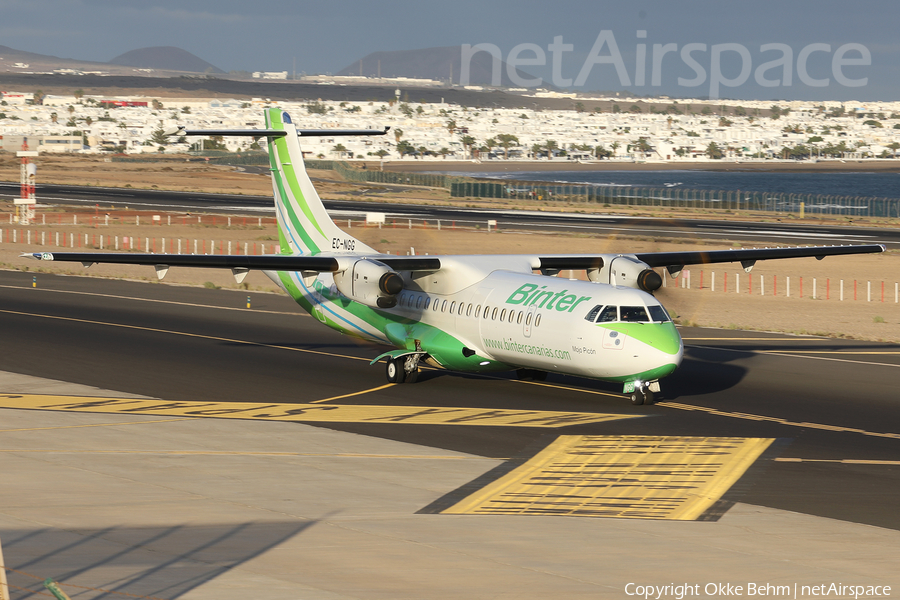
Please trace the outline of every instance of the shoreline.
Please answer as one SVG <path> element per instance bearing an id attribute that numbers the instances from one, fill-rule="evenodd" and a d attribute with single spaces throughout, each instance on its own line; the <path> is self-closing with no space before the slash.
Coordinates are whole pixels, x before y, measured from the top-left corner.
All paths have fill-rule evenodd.
<path id="1" fill-rule="evenodd" d="M 511 161 L 500 159 L 480 162 L 451 160 L 407 161 L 384 162 L 384 170 L 394 172 L 454 172 L 477 173 L 578 171 L 680 171 L 755 172 L 812 173 L 820 172 L 839 173 L 863 173 L 867 172 L 890 173 L 900 173 L 900 160 L 888 159 L 849 160 L 845 161 L 797 162 L 750 161 L 744 162 L 672 162 L 644 163 L 609 161 L 585 163 L 567 160 Z M 365 164 L 366 169 L 380 170 L 379 161 L 350 162 L 355 165 Z"/>

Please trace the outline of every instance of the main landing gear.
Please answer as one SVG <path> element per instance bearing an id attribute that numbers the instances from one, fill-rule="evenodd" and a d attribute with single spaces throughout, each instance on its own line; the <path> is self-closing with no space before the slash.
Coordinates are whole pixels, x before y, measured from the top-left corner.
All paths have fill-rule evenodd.
<path id="1" fill-rule="evenodd" d="M 654 391 L 659 392 L 659 386 L 658 382 L 644 382 L 639 385 L 635 385 L 634 389 L 630 394 L 630 400 L 633 405 L 650 405 L 654 403 Z"/>
<path id="2" fill-rule="evenodd" d="M 386 378 L 389 383 L 415 383 L 418 377 L 419 372 L 418 368 L 419 360 L 421 355 L 417 354 L 411 354 L 396 358 L 388 358 L 386 364 Z"/>

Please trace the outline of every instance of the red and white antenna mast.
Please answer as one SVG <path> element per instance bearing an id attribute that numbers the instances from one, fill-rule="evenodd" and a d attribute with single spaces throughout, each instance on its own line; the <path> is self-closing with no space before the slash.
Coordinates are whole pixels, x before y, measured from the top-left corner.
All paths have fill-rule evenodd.
<path id="1" fill-rule="evenodd" d="M 21 149 L 16 155 L 21 158 L 21 187 L 20 198 L 15 199 L 17 222 L 21 224 L 29 224 L 33 221 L 35 214 L 36 197 L 35 192 L 36 165 L 30 162 L 30 158 L 38 156 L 38 151 L 29 151 L 27 138 L 23 138 L 23 143 Z"/>

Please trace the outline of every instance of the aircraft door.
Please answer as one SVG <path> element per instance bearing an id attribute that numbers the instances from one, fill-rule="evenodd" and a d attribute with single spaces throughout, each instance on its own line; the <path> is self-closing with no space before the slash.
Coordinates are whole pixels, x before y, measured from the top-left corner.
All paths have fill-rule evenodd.
<path id="1" fill-rule="evenodd" d="M 536 305 L 533 304 L 528 307 L 523 324 L 523 331 L 524 337 L 529 338 L 531 337 L 531 334 L 534 316 L 537 308 Z"/>

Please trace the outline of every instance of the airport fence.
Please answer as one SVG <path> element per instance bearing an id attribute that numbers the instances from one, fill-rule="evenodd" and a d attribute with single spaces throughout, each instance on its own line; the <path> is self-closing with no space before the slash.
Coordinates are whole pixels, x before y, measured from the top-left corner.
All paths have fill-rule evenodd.
<path id="1" fill-rule="evenodd" d="M 522 181 L 505 181 L 501 183 L 471 180 L 452 182 L 450 187 L 451 197 L 462 197 L 524 199 L 551 202 L 586 203 L 639 207 L 659 207 L 793 213 L 800 215 L 805 213 L 867 217 L 900 218 L 900 199 L 872 197 L 817 194 L 684 189 L 679 187 L 661 188 L 538 183 Z"/>
<path id="2" fill-rule="evenodd" d="M 865 299 L 866 302 L 875 302 L 900 304 L 900 282 L 874 281 L 851 280 L 837 279 L 833 284 L 830 278 L 807 277 L 804 285 L 804 277 L 772 274 L 768 275 L 721 271 L 707 271 L 695 268 L 682 270 L 677 277 L 670 277 L 666 271 L 662 270 L 663 286 L 691 290 L 706 290 L 712 292 L 820 300 L 855 301 Z M 694 282 L 694 272 L 700 281 Z"/>

